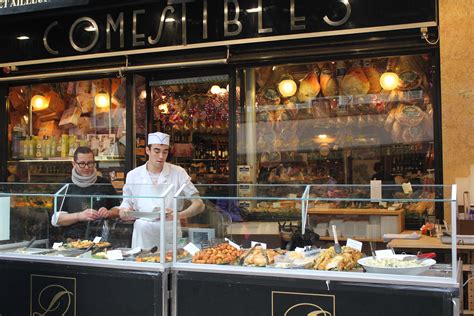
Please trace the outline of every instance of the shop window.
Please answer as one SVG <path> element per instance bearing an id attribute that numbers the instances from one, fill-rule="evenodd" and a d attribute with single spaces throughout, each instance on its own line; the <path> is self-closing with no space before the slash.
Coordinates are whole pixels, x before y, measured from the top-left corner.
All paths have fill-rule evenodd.
<path id="1" fill-rule="evenodd" d="M 124 172 L 125 140 L 125 81 L 117 78 L 106 78 L 104 79 L 73 81 L 10 87 L 8 96 L 9 142 L 8 181 L 17 182 L 61 182 L 71 175 L 71 161 L 75 149 L 80 146 L 89 146 L 96 156 L 98 172 L 104 177 L 110 179 L 118 189 L 123 185 Z"/>
<path id="2" fill-rule="evenodd" d="M 433 56 L 425 54 L 351 60 L 334 60 L 296 64 L 276 65 L 245 69 L 240 72 L 244 103 L 238 112 L 238 182 L 243 183 L 311 183 L 366 184 L 372 179 L 381 180 L 385 183 L 434 183 L 433 88 Z"/>

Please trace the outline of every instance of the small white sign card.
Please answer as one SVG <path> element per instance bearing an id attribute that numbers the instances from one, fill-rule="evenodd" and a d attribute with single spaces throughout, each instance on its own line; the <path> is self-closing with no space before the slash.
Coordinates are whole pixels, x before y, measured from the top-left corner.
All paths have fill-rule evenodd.
<path id="1" fill-rule="evenodd" d="M 384 258 L 393 257 L 394 255 L 393 251 L 390 249 L 385 249 L 383 250 L 376 250 L 375 253 L 377 258 Z"/>
<path id="2" fill-rule="evenodd" d="M 93 239 L 93 243 L 99 243 L 102 239 L 102 237 L 101 236 L 97 236 Z"/>
<path id="3" fill-rule="evenodd" d="M 185 250 L 193 256 L 198 252 L 201 250 L 198 247 L 192 243 L 188 243 L 187 245 L 182 248 Z"/>
<path id="4" fill-rule="evenodd" d="M 404 183 L 402 184 L 402 188 L 405 194 L 408 194 L 413 192 L 412 186 L 410 182 L 406 183 Z"/>
<path id="5" fill-rule="evenodd" d="M 63 244 L 63 242 L 57 242 L 53 243 L 52 249 L 56 250 L 60 249 L 60 248 Z"/>
<path id="6" fill-rule="evenodd" d="M 371 180 L 370 183 L 370 198 L 372 201 L 377 200 L 381 200 L 382 198 L 382 181 L 380 180 Z"/>
<path id="7" fill-rule="evenodd" d="M 0 240 L 9 240 L 10 238 L 10 197 L 1 197 L 0 200 Z"/>
<path id="8" fill-rule="evenodd" d="M 121 250 L 110 250 L 112 251 L 107 251 L 107 258 L 110 260 L 121 260 L 123 259 L 122 252 Z"/>
<path id="9" fill-rule="evenodd" d="M 348 247 L 352 248 L 361 252 L 363 243 L 350 238 L 348 238 L 346 243 L 346 247 Z"/>
<path id="10" fill-rule="evenodd" d="M 224 238 L 224 240 L 228 242 L 230 245 L 238 250 L 242 249 L 241 248 L 241 247 L 232 241 L 227 238 Z"/>

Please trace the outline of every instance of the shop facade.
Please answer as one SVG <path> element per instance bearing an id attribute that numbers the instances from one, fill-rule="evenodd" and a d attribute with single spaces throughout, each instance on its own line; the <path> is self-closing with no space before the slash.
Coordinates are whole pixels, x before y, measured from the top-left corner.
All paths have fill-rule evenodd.
<path id="1" fill-rule="evenodd" d="M 248 184 L 274 185 L 276 197 L 282 185 L 319 184 L 366 184 L 374 178 L 385 184 L 400 184 L 409 180 L 413 185 L 429 186 L 442 183 L 440 70 L 437 14 L 438 4 L 436 0 L 383 2 L 377 1 L 328 1 L 315 4 L 312 0 L 225 0 L 218 3 L 206 0 L 186 1 L 99 1 L 89 0 L 58 4 L 54 2 L 12 6 L 10 0 L 3 5 L 0 37 L 6 48 L 0 58 L 0 92 L 7 102 L 0 109 L 0 180 L 6 182 L 57 183 L 68 177 L 73 151 L 79 146 L 90 146 L 95 153 L 99 171 L 120 192 L 127 172 L 146 161 L 146 134 L 156 131 L 169 132 L 173 145 L 169 161 L 186 168 L 194 183 L 209 184 L 208 196 L 251 196 L 256 194 Z M 270 221 L 302 218 L 296 202 L 273 203 L 263 212 L 242 202 L 239 206 L 250 211 L 236 215 L 235 221 Z M 426 216 L 443 218 L 443 209 L 433 202 L 406 210 L 405 217 L 398 217 L 399 227 L 418 228 Z M 183 268 L 175 284 L 180 289 L 191 290 L 202 273 Z M 163 285 L 163 293 L 156 292 L 160 302 L 168 302 L 168 271 L 162 268 L 157 279 L 145 280 L 149 286 Z M 441 311 L 451 310 L 451 297 L 457 295 L 451 289 L 435 294 L 443 297 Z M 275 279 L 245 278 L 249 287 L 271 286 Z M 417 199 L 436 199 L 435 190 L 421 190 Z M 230 193 L 218 184 L 243 184 Z M 315 206 L 313 216 L 323 223 L 327 218 Z M 343 189 L 328 198 L 346 198 Z M 381 234 L 364 239 L 380 242 Z M 169 310 L 167 303 L 153 312 Z M 325 288 L 325 281 L 319 281 L 317 288 Z M 347 204 L 347 209 L 354 210 L 356 206 Z M 290 199 L 302 197 L 291 193 Z"/>

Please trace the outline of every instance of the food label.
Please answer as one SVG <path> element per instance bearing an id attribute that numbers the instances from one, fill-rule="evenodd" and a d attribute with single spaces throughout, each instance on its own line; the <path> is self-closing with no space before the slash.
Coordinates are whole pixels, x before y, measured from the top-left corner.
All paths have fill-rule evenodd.
<path id="1" fill-rule="evenodd" d="M 107 258 L 110 260 L 121 260 L 123 259 L 122 252 L 121 250 L 112 250 L 107 252 Z"/>
<path id="2" fill-rule="evenodd" d="M 350 238 L 348 238 L 346 243 L 346 247 L 348 247 L 352 248 L 361 252 L 362 250 L 362 242 L 357 241 Z"/>
<path id="3" fill-rule="evenodd" d="M 198 247 L 192 243 L 188 243 L 185 247 L 182 248 L 185 250 L 193 256 L 198 252 L 201 250 Z"/>
<path id="4" fill-rule="evenodd" d="M 413 190 L 410 182 L 406 183 L 404 183 L 402 184 L 402 188 L 405 194 L 408 194 L 413 192 Z"/>
<path id="5" fill-rule="evenodd" d="M 381 200 L 382 198 L 382 181 L 380 180 L 371 180 L 370 183 L 370 196 L 371 200 Z"/>
<path id="6" fill-rule="evenodd" d="M 134 255 L 139 253 L 139 251 L 140 253 L 142 249 L 139 247 L 135 247 L 137 248 L 134 248 L 128 251 L 127 252 L 128 255 Z"/>
<path id="7" fill-rule="evenodd" d="M 55 242 L 52 247 L 53 249 L 58 250 L 63 244 L 63 242 Z"/>
<path id="8" fill-rule="evenodd" d="M 226 240 L 229 244 L 230 245 L 238 250 L 242 249 L 241 248 L 241 247 L 227 238 L 225 238 L 225 242 Z"/>
<path id="9" fill-rule="evenodd" d="M 98 236 L 94 238 L 93 243 L 99 243 L 102 239 L 102 237 Z"/>
<path id="10" fill-rule="evenodd" d="M 266 243 L 251 241 L 251 247 L 253 247 L 257 245 L 260 245 L 263 249 L 267 249 L 267 245 Z"/>
<path id="11" fill-rule="evenodd" d="M 296 253 L 304 253 L 305 252 L 305 248 L 296 247 L 295 250 Z"/>
<path id="12" fill-rule="evenodd" d="M 375 253 L 377 258 L 384 258 L 393 257 L 394 254 L 392 250 L 390 249 L 386 249 L 384 250 L 376 250 Z"/>
<path id="13" fill-rule="evenodd" d="M 280 208 L 281 205 L 280 202 L 273 202 L 273 208 Z"/>

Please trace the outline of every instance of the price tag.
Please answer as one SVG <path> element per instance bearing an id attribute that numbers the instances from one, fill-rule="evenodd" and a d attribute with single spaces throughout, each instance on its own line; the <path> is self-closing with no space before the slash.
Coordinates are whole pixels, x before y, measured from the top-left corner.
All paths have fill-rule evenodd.
<path id="1" fill-rule="evenodd" d="M 198 247 L 192 243 L 188 243 L 185 247 L 182 248 L 185 250 L 193 256 L 198 252 L 201 250 Z"/>
<path id="2" fill-rule="evenodd" d="M 376 250 L 375 253 L 377 258 L 384 258 L 393 257 L 394 254 L 392 250 L 390 249 L 386 249 L 384 250 Z"/>
<path id="3" fill-rule="evenodd" d="M 230 245 L 238 250 L 242 249 L 241 248 L 241 247 L 227 238 L 225 238 L 225 242 L 226 240 Z"/>
<path id="4" fill-rule="evenodd" d="M 296 199 L 297 197 L 297 195 L 295 194 L 289 194 L 288 197 L 292 199 Z"/>
<path id="5" fill-rule="evenodd" d="M 53 249 L 58 250 L 63 244 L 63 242 L 55 242 L 52 247 Z"/>
<path id="6" fill-rule="evenodd" d="M 346 243 L 346 247 L 349 247 L 359 251 L 362 251 L 362 242 L 357 241 L 350 238 L 348 238 Z"/>
<path id="7" fill-rule="evenodd" d="M 296 247 L 295 250 L 295 252 L 299 253 L 303 253 L 302 254 L 305 252 L 305 248 Z"/>
<path id="8" fill-rule="evenodd" d="M 98 236 L 93 239 L 93 243 L 99 243 L 102 239 L 102 237 Z"/>
<path id="9" fill-rule="evenodd" d="M 121 260 L 123 259 L 122 252 L 121 250 L 112 250 L 107 252 L 107 258 L 110 260 Z"/>
<path id="10" fill-rule="evenodd" d="M 266 243 L 251 241 L 251 247 L 255 247 L 253 246 L 260 244 L 263 249 L 267 249 L 267 245 Z"/>
<path id="11" fill-rule="evenodd" d="M 275 208 L 280 208 L 281 206 L 280 202 L 273 202 L 272 207 Z"/>
<path id="12" fill-rule="evenodd" d="M 141 252 L 142 249 L 139 247 L 135 247 L 137 248 L 134 248 L 126 252 L 128 255 L 132 255 L 137 254 L 140 252 Z"/>
<path id="13" fill-rule="evenodd" d="M 405 194 L 408 194 L 413 192 L 413 190 L 410 182 L 406 183 L 404 183 L 402 184 L 402 188 Z"/>
<path id="14" fill-rule="evenodd" d="M 382 198 L 382 181 L 380 180 L 371 180 L 370 183 L 370 196 L 371 200 L 381 200 Z"/>

